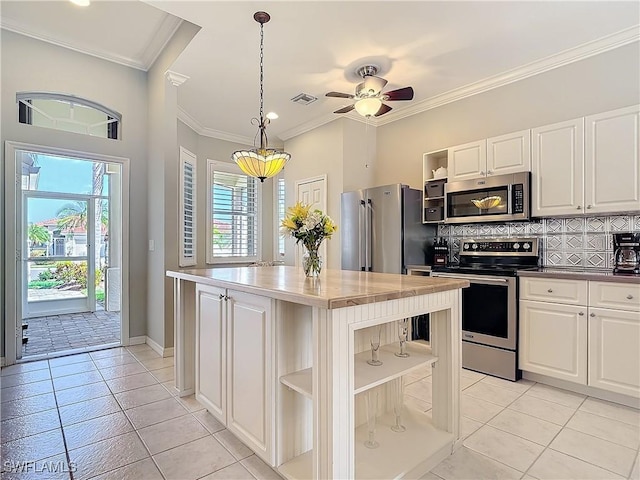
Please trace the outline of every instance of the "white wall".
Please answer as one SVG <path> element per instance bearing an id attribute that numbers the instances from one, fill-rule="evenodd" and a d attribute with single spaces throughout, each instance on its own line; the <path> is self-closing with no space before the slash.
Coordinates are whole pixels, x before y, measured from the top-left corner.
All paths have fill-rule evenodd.
<path id="1" fill-rule="evenodd" d="M 0 33 L 1 52 L 1 118 L 2 128 L 0 135 L 3 145 L 1 152 L 4 177 L 4 141 L 14 141 L 130 158 L 130 260 L 129 264 L 130 296 L 130 336 L 143 335 L 146 330 L 146 255 L 147 175 L 147 109 L 146 76 L 144 72 L 119 65 L 7 31 L 2 29 Z M 67 93 L 90 99 L 122 113 L 122 140 L 118 141 L 26 125 L 18 123 L 16 92 L 33 90 Z M 2 235 L 16 235 L 13 226 L 6 225 L 2 216 Z M 4 334 L 4 309 L 2 309 L 2 331 Z M 6 268 L 1 268 L 3 276 Z"/>
<path id="2" fill-rule="evenodd" d="M 377 129 L 378 157 L 376 167 L 376 184 L 401 182 L 422 189 L 422 157 L 423 153 L 493 136 L 570 119 L 640 103 L 640 44 L 635 43 L 492 90 L 382 126 Z M 414 85 L 418 91 L 421 85 Z"/>

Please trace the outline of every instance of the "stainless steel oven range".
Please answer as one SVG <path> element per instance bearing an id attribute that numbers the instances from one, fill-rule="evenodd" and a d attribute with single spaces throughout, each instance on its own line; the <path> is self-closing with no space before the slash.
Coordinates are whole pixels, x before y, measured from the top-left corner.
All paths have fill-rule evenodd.
<path id="1" fill-rule="evenodd" d="M 470 282 L 470 287 L 462 291 L 462 363 L 465 368 L 514 381 L 522 376 L 517 364 L 518 296 L 517 272 L 519 269 L 536 267 L 538 263 L 538 240 L 534 238 L 498 238 L 494 239 L 464 239 L 461 244 L 459 266 L 433 267 L 431 276 L 435 276 L 465 279 Z"/>

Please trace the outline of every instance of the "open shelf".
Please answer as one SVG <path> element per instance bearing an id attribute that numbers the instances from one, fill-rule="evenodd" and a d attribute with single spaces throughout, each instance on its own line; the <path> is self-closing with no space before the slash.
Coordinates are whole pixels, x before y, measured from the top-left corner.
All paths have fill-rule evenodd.
<path id="1" fill-rule="evenodd" d="M 355 356 L 355 394 L 360 393 L 374 387 L 382 384 L 399 377 L 418 367 L 428 364 L 434 363 L 438 359 L 432 353 L 431 348 L 423 344 L 416 344 L 412 342 L 408 342 L 406 346 L 406 350 L 411 356 L 403 358 L 395 355 L 399 350 L 399 341 L 380 347 L 379 358 L 383 363 L 381 366 L 372 366 L 366 363 L 371 357 L 371 353 L 370 349 L 360 353 Z"/>
<path id="2" fill-rule="evenodd" d="M 312 454 L 313 450 L 310 450 L 298 456 L 297 456 L 280 466 L 278 470 L 282 476 L 289 480 L 312 479 L 312 464 L 313 458 Z"/>
<path id="3" fill-rule="evenodd" d="M 375 439 L 381 445 L 374 449 L 365 448 L 364 443 L 368 437 L 368 432 L 366 423 L 356 429 L 355 442 L 355 479 L 373 479 L 416 478 L 427 472 L 444 457 L 451 453 L 451 446 L 454 439 L 453 434 L 437 429 L 433 426 L 430 418 L 424 413 L 405 406 L 402 422 L 406 428 L 405 432 L 399 433 L 392 431 L 390 427 L 396 422 L 392 411 L 377 418 Z"/>
<path id="4" fill-rule="evenodd" d="M 308 368 L 303 370 L 297 371 L 280 377 L 280 382 L 297 392 L 308 398 L 312 398 L 312 368 Z"/>

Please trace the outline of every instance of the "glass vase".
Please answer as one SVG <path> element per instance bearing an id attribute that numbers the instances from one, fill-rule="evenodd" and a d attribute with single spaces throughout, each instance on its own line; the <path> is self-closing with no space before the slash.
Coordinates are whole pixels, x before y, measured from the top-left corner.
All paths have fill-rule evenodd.
<path id="1" fill-rule="evenodd" d="M 320 274 L 322 266 L 322 258 L 318 253 L 318 249 L 305 249 L 302 259 L 302 263 L 304 272 L 307 277 L 318 277 Z"/>

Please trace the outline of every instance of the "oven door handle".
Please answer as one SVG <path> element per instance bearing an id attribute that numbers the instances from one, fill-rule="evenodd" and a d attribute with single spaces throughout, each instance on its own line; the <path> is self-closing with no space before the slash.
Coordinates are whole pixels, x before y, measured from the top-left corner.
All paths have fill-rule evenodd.
<path id="1" fill-rule="evenodd" d="M 438 277 L 455 278 L 472 281 L 475 283 L 490 284 L 508 284 L 511 277 L 509 278 L 487 276 L 466 274 L 455 274 L 436 272 L 432 272 L 431 275 L 433 277 Z"/>

